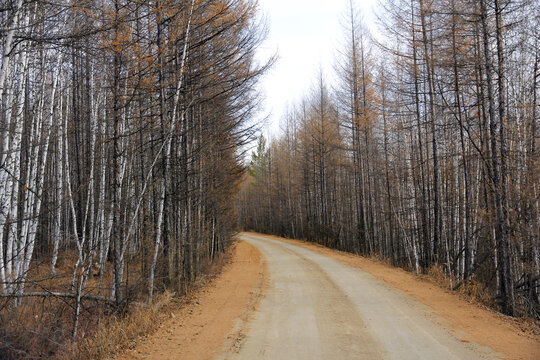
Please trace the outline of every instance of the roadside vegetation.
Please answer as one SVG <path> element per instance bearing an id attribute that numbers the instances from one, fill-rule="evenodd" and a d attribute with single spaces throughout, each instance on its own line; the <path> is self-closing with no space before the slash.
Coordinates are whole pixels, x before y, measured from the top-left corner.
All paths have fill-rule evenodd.
<path id="1" fill-rule="evenodd" d="M 474 293 L 496 309 L 508 315 L 540 319 L 540 201 L 540 165 L 538 152 L 540 36 L 540 9 L 536 1 L 382 0 L 380 11 L 381 38 L 369 35 L 352 3 L 344 21 L 343 43 L 335 63 L 335 74 L 329 82 L 321 70 L 311 91 L 282 118 L 282 133 L 270 142 L 261 137 L 252 159 L 238 202 L 242 228 L 286 237 L 303 239 L 341 250 L 378 258 L 416 273 L 443 274 L 450 288 Z"/>
<path id="2" fill-rule="evenodd" d="M 258 110 L 258 94 L 254 86 L 269 65 L 256 63 L 254 53 L 265 35 L 255 0 L 169 0 L 45 1 L 5 0 L 0 8 L 0 358 L 69 358 L 79 346 L 97 341 L 123 342 L 113 334 L 117 330 L 127 337 L 153 326 L 154 310 L 168 296 L 179 297 L 224 253 L 235 230 L 235 209 L 230 199 L 236 196 L 244 169 L 241 161 L 243 145 L 251 140 L 256 129 L 253 119 Z"/>

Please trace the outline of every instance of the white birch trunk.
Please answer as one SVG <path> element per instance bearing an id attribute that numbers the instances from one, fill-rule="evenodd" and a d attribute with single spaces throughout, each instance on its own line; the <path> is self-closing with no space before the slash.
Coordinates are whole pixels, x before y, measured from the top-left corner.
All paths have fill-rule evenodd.
<path id="1" fill-rule="evenodd" d="M 25 90 L 24 86 L 26 77 L 28 72 L 28 55 L 27 51 L 22 51 L 20 59 L 20 68 L 18 74 L 18 90 L 19 100 L 14 117 L 14 121 L 15 127 L 10 146 L 10 154 L 6 162 L 7 175 L 7 185 L 11 190 L 10 192 L 11 206 L 6 216 L 11 224 L 9 224 L 6 251 L 6 277 L 8 292 L 14 293 L 13 283 L 18 280 L 21 258 L 19 251 L 18 225 L 17 220 L 17 207 L 19 199 L 19 190 L 20 186 L 19 182 L 20 176 L 20 160 L 22 140 L 23 124 L 24 120 L 23 116 L 23 112 L 25 100 Z M 30 20 L 27 15 L 25 19 L 25 25 Z"/>
<path id="2" fill-rule="evenodd" d="M 93 243 L 93 223 L 94 203 L 93 199 L 94 195 L 94 185 L 95 147 L 97 127 L 97 122 L 93 106 L 93 97 L 90 89 L 90 118 L 90 150 L 89 154 L 90 158 L 90 172 L 89 176 L 85 210 L 82 221 L 81 237 L 77 237 L 78 258 L 74 270 L 74 278 L 76 274 L 78 265 L 83 266 L 81 270 L 81 276 L 78 287 L 80 287 L 83 280 L 84 267 L 86 255 L 84 251 L 87 241 L 89 244 L 89 252 L 92 253 Z M 91 223 L 89 232 L 87 229 L 89 218 Z M 73 215 L 75 218 L 76 214 L 72 206 Z M 87 239 L 87 233 L 88 233 L 91 238 Z M 73 203 L 71 196 L 70 197 L 70 203 Z"/>
<path id="3" fill-rule="evenodd" d="M 99 262 L 99 289 L 101 289 L 103 275 L 105 268 L 107 255 L 106 250 L 108 247 L 108 239 L 107 234 L 109 234 L 110 222 L 112 218 L 106 222 L 105 215 L 105 199 L 106 177 L 106 160 L 105 143 L 102 143 L 100 153 L 101 162 L 100 171 L 100 190 L 98 204 L 98 208 L 99 236 L 98 240 L 99 256 L 98 260 Z M 106 138 L 106 122 L 103 120 L 101 127 L 101 134 L 102 138 Z M 103 115 L 103 119 L 105 119 L 105 112 Z M 105 109 L 104 105 L 102 109 Z"/>
<path id="4" fill-rule="evenodd" d="M 195 1 L 196 0 L 192 0 L 185 34 L 183 51 L 179 71 L 179 79 L 175 90 L 175 94 L 173 100 L 173 109 L 170 120 L 171 127 L 169 136 L 165 139 L 166 147 L 165 172 L 169 166 L 170 160 L 172 137 L 173 132 L 179 117 L 177 117 L 178 105 L 180 93 L 184 78 L 183 76 L 188 49 L 188 44 L 190 33 L 191 23 Z M 149 278 L 148 291 L 149 292 L 148 301 L 151 305 L 153 294 L 153 288 L 156 264 L 163 230 L 162 228 L 164 209 L 164 201 L 166 189 L 165 186 L 165 182 L 162 182 L 160 192 L 160 196 L 158 206 L 158 216 L 157 229 L 153 255 Z"/>
<path id="5" fill-rule="evenodd" d="M 59 106 L 60 115 L 58 119 L 56 135 L 57 137 L 56 170 L 56 210 L 54 228 L 53 248 L 50 268 L 51 270 L 51 275 L 55 275 L 56 271 L 55 267 L 57 262 L 60 240 L 62 232 L 63 191 L 64 182 L 63 179 L 63 171 L 64 167 L 63 162 L 63 153 L 64 149 L 63 140 L 62 114 L 63 104 L 63 97 L 60 97 Z"/>
<path id="6" fill-rule="evenodd" d="M 13 17 L 13 21 L 9 26 L 8 24 L 9 29 L 7 33 L 3 47 L 2 62 L 2 67 L 0 71 L 0 101 L 3 97 L 6 86 L 5 83 L 6 77 L 9 71 L 11 57 L 13 53 L 12 45 L 15 32 L 18 27 L 20 14 L 19 13 L 21 9 L 23 1 L 22 0 L 18 0 L 15 6 Z"/>
<path id="7" fill-rule="evenodd" d="M 75 237 L 79 255 L 81 253 L 79 236 L 77 228 L 78 228 L 77 223 L 78 224 L 76 212 L 74 205 L 71 180 L 70 167 L 69 153 L 68 130 L 69 106 L 67 106 L 64 122 L 64 128 L 63 137 L 65 161 L 65 177 L 67 190 L 67 194 L 69 202 L 69 207 L 71 214 L 72 219 L 73 235 Z M 71 283 L 71 291 L 73 291 L 76 271 L 80 263 L 80 256 L 79 256 L 75 265 Z"/>
<path id="8" fill-rule="evenodd" d="M 125 157 L 120 157 L 121 164 L 120 165 L 120 169 L 119 180 L 120 186 L 117 193 L 117 201 L 120 201 L 122 198 L 122 187 L 123 181 L 125 177 L 126 165 Z M 108 254 L 112 230 L 114 210 L 111 210 L 109 219 L 108 232 L 106 237 L 105 260 Z M 112 285 L 111 298 L 114 298 L 116 294 L 115 285 L 115 281 L 116 277 L 113 275 L 113 281 Z M 121 270 L 118 275 L 119 277 L 121 274 Z M 120 257 L 119 262 L 123 259 Z"/>
<path id="9" fill-rule="evenodd" d="M 21 74 L 25 67 L 21 65 L 22 60 L 28 55 L 24 52 L 18 53 L 15 60 L 15 67 L 12 68 L 9 66 L 12 54 L 12 43 L 16 28 L 18 27 L 21 15 L 19 12 L 22 4 L 22 0 L 19 0 L 13 15 L 13 22 L 6 36 L 6 40 L 4 44 L 4 51 L 2 55 L 2 67 L 0 71 L 0 103 L 7 89 L 11 89 L 7 94 L 6 104 L 3 106 L 6 124 L 0 131 L 2 131 L 2 146 L 0 158 L 1 162 L 4 166 L 0 171 L 0 241 L 2 249 L 3 247 L 3 238 L 6 226 L 9 228 L 10 215 L 12 206 L 10 206 L 12 197 L 14 180 L 12 174 L 14 162 L 17 161 L 16 156 L 16 152 L 12 152 L 12 142 L 15 140 L 16 134 L 10 134 L 13 119 L 12 114 L 13 103 L 15 98 L 15 93 L 20 94 L 22 87 L 18 85 L 17 89 L 13 89 L 10 84 L 15 83 L 16 78 L 21 78 Z M 6 255 L 4 259 L 3 254 L 3 250 L 0 254 L 0 273 L 3 291 L 10 291 L 12 278 L 11 276 L 12 272 L 11 266 L 13 253 L 13 238 L 8 237 L 6 245 Z M 19 80 L 18 84 L 22 84 Z"/>

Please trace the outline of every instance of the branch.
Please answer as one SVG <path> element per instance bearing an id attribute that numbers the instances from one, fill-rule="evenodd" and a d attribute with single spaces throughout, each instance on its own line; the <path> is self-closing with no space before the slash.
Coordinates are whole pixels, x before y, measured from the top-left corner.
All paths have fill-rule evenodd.
<path id="1" fill-rule="evenodd" d="M 0 294 L 0 298 L 23 297 L 41 297 L 45 298 L 49 297 L 68 298 L 77 298 L 77 294 L 72 293 L 50 292 L 29 292 L 21 294 Z M 79 298 L 87 300 L 101 301 L 110 304 L 114 304 L 114 300 L 110 298 L 102 296 L 90 295 L 83 295 Z"/>

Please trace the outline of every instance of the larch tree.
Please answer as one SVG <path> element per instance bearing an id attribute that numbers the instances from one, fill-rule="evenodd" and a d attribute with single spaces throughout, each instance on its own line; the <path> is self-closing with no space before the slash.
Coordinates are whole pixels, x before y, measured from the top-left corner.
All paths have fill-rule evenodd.
<path id="1" fill-rule="evenodd" d="M 254 198 L 262 195 L 255 189 L 242 195 L 237 205 L 248 218 L 240 218 L 243 228 L 302 238 L 354 253 L 381 256 L 394 264 L 418 273 L 439 272 L 445 274 L 451 289 L 465 288 L 468 292 L 490 294 L 490 303 L 508 315 L 537 317 L 539 309 L 538 246 L 538 120 L 538 16 L 538 5 L 531 1 L 389 0 L 382 2 L 380 19 L 383 36 L 374 42 L 362 27 L 359 14 L 351 3 L 345 17 L 344 42 L 336 61 L 331 95 L 320 97 L 322 86 L 285 115 L 283 135 L 267 147 L 277 147 L 280 160 L 267 163 L 265 187 L 272 190 L 274 208 L 262 213 Z M 297 227 L 289 226 L 290 219 L 277 216 L 262 218 L 266 214 L 295 214 Z M 290 172 L 288 163 L 296 163 L 298 171 Z M 318 85 L 326 82 L 317 76 Z"/>
<path id="2" fill-rule="evenodd" d="M 166 288 L 181 295 L 211 263 L 225 251 L 235 230 L 236 209 L 230 200 L 238 192 L 243 174 L 242 149 L 255 135 L 259 104 L 257 82 L 271 64 L 255 62 L 255 52 L 265 35 L 264 23 L 260 20 L 255 0 L 195 1 L 164 0 L 145 2 L 131 0 L 30 2 L 19 0 L 2 2 L 0 20 L 0 287 L 3 342 L 15 353 L 29 344 L 25 329 L 8 326 L 20 322 L 22 316 L 39 308 L 46 315 L 29 321 L 42 333 L 39 342 L 53 353 L 70 339 L 75 342 L 91 333 L 96 316 L 127 311 L 131 303 L 149 303 Z"/>

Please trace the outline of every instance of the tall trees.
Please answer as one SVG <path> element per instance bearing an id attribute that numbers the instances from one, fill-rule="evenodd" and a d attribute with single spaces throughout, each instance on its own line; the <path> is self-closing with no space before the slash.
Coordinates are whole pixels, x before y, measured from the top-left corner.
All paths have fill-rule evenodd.
<path id="1" fill-rule="evenodd" d="M 31 2 L 6 1 L 0 14 L 0 204 L 0 294 L 11 306 L 24 304 L 31 295 L 76 299 L 72 336 L 76 337 L 82 302 L 90 298 L 122 308 L 130 301 L 140 299 L 151 302 L 156 288 L 170 287 L 173 291 L 182 292 L 208 262 L 224 250 L 234 229 L 234 209 L 229 200 L 238 190 L 242 170 L 239 149 L 254 133 L 253 117 L 258 103 L 255 85 L 269 64 L 258 64 L 253 56 L 264 35 L 256 2 L 248 0 L 188 1 L 164 0 L 145 2 L 131 0 Z M 45 290 L 38 280 L 42 277 L 41 263 L 46 263 L 53 278 Z M 98 274 L 99 283 L 95 284 L 91 274 Z M 62 282 L 67 271 L 68 285 Z"/>
<path id="2" fill-rule="evenodd" d="M 238 206 L 241 210 L 251 202 L 252 210 L 242 224 L 249 228 L 305 238 L 348 251 L 381 256 L 412 271 L 426 272 L 435 267 L 446 274 L 452 288 L 473 285 L 488 289 L 500 310 L 508 314 L 538 316 L 538 248 L 539 244 L 537 127 L 538 123 L 538 43 L 537 18 L 525 16 L 534 13 L 538 6 L 530 2 L 438 0 L 388 0 L 383 3 L 383 39 L 374 44 L 363 28 L 352 3 L 346 15 L 345 44 L 337 61 L 334 93 L 326 98 L 330 108 L 337 109 L 333 134 L 321 147 L 316 125 L 318 103 L 315 97 L 307 99 L 286 116 L 287 122 L 297 124 L 294 132 L 286 132 L 268 147 L 288 160 L 268 163 L 264 181 L 272 191 L 275 214 L 284 212 L 286 208 L 280 196 L 292 194 L 293 213 L 299 216 L 298 222 L 306 224 L 293 232 L 276 216 L 270 217 L 268 225 L 262 229 L 256 203 L 251 201 L 256 189 L 243 197 Z M 274 174 L 287 174 L 286 164 L 294 161 L 301 170 L 285 182 Z M 315 150 L 330 149 L 331 160 L 326 160 Z M 298 184 L 295 192 L 288 192 L 285 183 Z M 279 145 L 286 140 L 293 148 Z M 332 230 L 329 242 L 327 229 Z"/>

